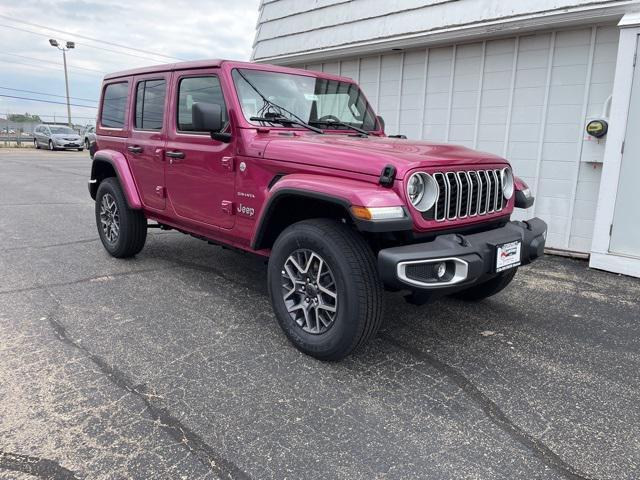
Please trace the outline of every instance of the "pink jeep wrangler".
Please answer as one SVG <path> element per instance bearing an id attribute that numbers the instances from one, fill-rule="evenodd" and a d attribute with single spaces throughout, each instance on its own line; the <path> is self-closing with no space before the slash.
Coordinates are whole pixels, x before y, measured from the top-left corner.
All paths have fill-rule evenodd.
<path id="1" fill-rule="evenodd" d="M 527 186 L 514 175 L 506 159 L 461 147 L 385 136 L 383 118 L 377 117 L 357 84 L 350 79 L 322 73 L 265 65 L 225 61 L 198 61 L 138 69 L 105 76 L 97 122 L 97 145 L 88 188 L 95 203 L 96 224 L 104 247 L 115 258 L 135 256 L 145 245 L 147 228 L 175 229 L 206 240 L 268 258 L 268 288 L 276 317 L 291 342 L 303 352 L 324 360 L 340 360 L 375 335 L 382 318 L 383 288 L 407 292 L 407 299 L 417 305 L 442 294 L 478 301 L 500 291 L 511 282 L 518 268 L 543 255 L 547 225 L 537 217 L 525 222 L 509 221 L 514 208 L 529 208 L 534 201 Z"/>

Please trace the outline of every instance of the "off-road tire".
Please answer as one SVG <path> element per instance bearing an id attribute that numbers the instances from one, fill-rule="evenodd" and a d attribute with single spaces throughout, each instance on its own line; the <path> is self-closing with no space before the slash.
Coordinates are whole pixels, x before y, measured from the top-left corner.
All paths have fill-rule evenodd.
<path id="1" fill-rule="evenodd" d="M 514 278 L 518 268 L 513 268 L 509 270 L 501 273 L 488 281 L 451 295 L 452 297 L 467 301 L 478 301 L 483 300 L 498 293 L 508 286 Z"/>
<path id="2" fill-rule="evenodd" d="M 147 221 L 142 212 L 138 210 L 134 210 L 129 207 L 118 180 L 113 176 L 102 181 L 97 190 L 95 206 L 96 223 L 101 240 L 104 247 L 111 256 L 118 258 L 125 258 L 134 256 L 141 251 L 145 244 L 147 233 Z M 119 215 L 119 233 L 117 239 L 113 242 L 109 241 L 102 226 L 100 213 L 103 196 L 109 194 L 115 201 Z"/>
<path id="3" fill-rule="evenodd" d="M 382 285 L 378 276 L 375 258 L 369 246 L 360 235 L 347 225 L 331 219 L 312 219 L 295 223 L 284 230 L 277 239 L 272 249 L 268 267 L 268 288 L 273 308 L 280 326 L 293 344 L 301 351 L 318 359 L 336 361 L 344 358 L 373 337 L 381 324 L 383 306 Z M 299 249 L 307 249 L 317 254 L 326 262 L 334 278 L 337 297 L 336 311 L 333 322 L 325 333 L 308 333 L 289 314 L 283 297 L 284 265 L 291 254 Z"/>

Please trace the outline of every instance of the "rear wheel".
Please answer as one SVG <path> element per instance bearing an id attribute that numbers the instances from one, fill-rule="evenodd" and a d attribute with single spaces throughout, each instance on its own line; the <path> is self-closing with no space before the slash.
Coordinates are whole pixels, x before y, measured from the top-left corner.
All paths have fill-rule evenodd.
<path id="1" fill-rule="evenodd" d="M 36 139 L 34 139 L 34 146 L 36 149 L 40 149 L 39 143 L 38 143 Z"/>
<path id="2" fill-rule="evenodd" d="M 84 144 L 86 149 L 89 150 L 90 148 L 90 143 L 88 139 L 85 139 Z"/>
<path id="3" fill-rule="evenodd" d="M 479 301 L 494 295 L 498 293 L 508 286 L 516 275 L 517 268 L 513 268 L 505 272 L 500 273 L 495 277 L 488 281 L 451 295 L 452 297 L 468 301 Z"/>
<path id="4" fill-rule="evenodd" d="M 269 261 L 268 274 L 269 293 L 278 322 L 291 342 L 302 352 L 323 360 L 339 360 L 348 355 L 375 335 L 382 318 L 382 287 L 378 276 L 373 254 L 363 238 L 346 225 L 327 219 L 304 220 L 287 228 L 277 239 Z"/>
<path id="5" fill-rule="evenodd" d="M 116 178 L 110 177 L 100 183 L 96 196 L 95 211 L 97 227 L 104 248 L 113 256 L 117 258 L 124 258 L 133 256 L 141 251 L 145 243 L 147 234 L 147 223 L 146 219 L 141 211 L 130 209 L 127 203 L 121 188 Z"/>

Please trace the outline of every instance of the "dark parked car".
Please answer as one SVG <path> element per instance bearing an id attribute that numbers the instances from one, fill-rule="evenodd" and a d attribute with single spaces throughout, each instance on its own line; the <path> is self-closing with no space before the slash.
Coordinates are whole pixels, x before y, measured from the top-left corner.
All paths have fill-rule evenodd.
<path id="1" fill-rule="evenodd" d="M 37 126 L 34 130 L 34 145 L 37 149 L 45 147 L 50 150 L 67 149 L 76 149 L 83 152 L 84 148 L 81 137 L 71 128 L 65 125 L 43 125 Z"/>

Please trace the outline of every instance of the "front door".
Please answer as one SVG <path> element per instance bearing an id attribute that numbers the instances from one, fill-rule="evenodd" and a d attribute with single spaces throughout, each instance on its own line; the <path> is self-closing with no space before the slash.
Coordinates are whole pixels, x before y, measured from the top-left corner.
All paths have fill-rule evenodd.
<path id="1" fill-rule="evenodd" d="M 168 104 L 167 99 L 167 87 L 169 83 L 170 73 L 135 77 L 133 95 L 132 129 L 126 145 L 126 155 L 134 176 L 143 204 L 148 208 L 158 210 L 165 210 L 165 186 L 164 148 L 166 139 L 166 130 L 164 115 Z"/>
<path id="2" fill-rule="evenodd" d="M 232 203 L 234 198 L 233 147 L 234 143 L 225 143 L 212 139 L 209 133 L 195 131 L 192 124 L 192 105 L 197 102 L 220 104 L 223 108 L 224 121 L 228 119 L 222 87 L 216 69 L 207 70 L 187 71 L 176 73 L 173 81 L 174 89 L 172 101 L 173 105 L 165 154 L 167 160 L 166 167 L 166 181 L 169 201 L 176 214 L 184 219 L 200 224 L 228 229 L 234 226 Z"/>
<path id="3" fill-rule="evenodd" d="M 640 60 L 635 64 L 624 147 L 624 152 L 622 157 L 618 189 L 616 199 L 614 218 L 611 233 L 610 252 L 640 258 L 640 208 L 638 208 L 638 185 L 640 178 L 640 133 Z M 638 40 L 636 54 L 640 48 L 640 40 Z"/>

